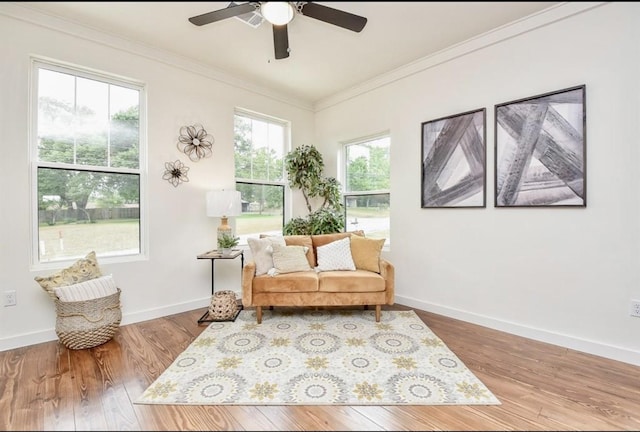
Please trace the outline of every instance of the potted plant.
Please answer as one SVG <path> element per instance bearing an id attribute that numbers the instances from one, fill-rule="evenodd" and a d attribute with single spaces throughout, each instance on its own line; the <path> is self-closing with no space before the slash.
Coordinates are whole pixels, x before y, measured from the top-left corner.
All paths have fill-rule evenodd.
<path id="1" fill-rule="evenodd" d="M 224 233 L 218 238 L 218 249 L 221 251 L 222 255 L 229 255 L 232 248 L 238 245 L 239 241 L 239 237 L 235 237 L 232 235 Z"/>
<path id="2" fill-rule="evenodd" d="M 301 191 L 305 200 L 308 213 L 307 217 L 297 217 L 290 220 L 283 228 L 283 235 L 302 235 L 335 233 L 343 231 L 345 224 L 340 183 L 334 177 L 323 177 L 324 162 L 321 154 L 313 145 L 303 145 L 289 152 L 284 159 L 290 187 Z"/>

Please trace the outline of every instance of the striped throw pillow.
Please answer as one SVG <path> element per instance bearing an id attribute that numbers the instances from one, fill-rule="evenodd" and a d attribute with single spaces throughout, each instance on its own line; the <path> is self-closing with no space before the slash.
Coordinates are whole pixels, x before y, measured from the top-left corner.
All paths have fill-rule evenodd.
<path id="1" fill-rule="evenodd" d="M 107 296 L 117 292 L 117 287 L 112 275 L 107 275 L 100 277 L 72 285 L 54 288 L 55 293 L 60 300 L 65 302 L 84 301 Z"/>

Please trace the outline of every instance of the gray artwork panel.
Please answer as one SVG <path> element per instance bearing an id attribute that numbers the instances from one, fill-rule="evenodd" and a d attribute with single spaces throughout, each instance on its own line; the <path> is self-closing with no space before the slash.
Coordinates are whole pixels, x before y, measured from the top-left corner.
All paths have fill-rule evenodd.
<path id="1" fill-rule="evenodd" d="M 481 109 L 422 123 L 422 167 L 421 204 L 422 208 L 441 208 L 486 207 L 486 138 L 485 133 L 486 109 Z"/>
<path id="2" fill-rule="evenodd" d="M 586 207 L 586 177 L 585 150 L 586 146 L 585 133 L 586 120 L 585 101 L 585 85 L 495 106 L 495 207 L 533 207 L 537 206 Z"/>

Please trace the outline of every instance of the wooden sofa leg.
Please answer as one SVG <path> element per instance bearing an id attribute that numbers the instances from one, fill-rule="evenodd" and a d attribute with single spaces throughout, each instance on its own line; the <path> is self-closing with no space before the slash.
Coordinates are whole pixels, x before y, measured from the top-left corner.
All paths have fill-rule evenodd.
<path id="1" fill-rule="evenodd" d="M 262 307 L 260 306 L 256 306 L 256 310 L 257 324 L 261 324 L 262 320 Z"/>
<path id="2" fill-rule="evenodd" d="M 376 322 L 380 322 L 381 312 L 381 305 L 376 305 L 375 314 Z"/>

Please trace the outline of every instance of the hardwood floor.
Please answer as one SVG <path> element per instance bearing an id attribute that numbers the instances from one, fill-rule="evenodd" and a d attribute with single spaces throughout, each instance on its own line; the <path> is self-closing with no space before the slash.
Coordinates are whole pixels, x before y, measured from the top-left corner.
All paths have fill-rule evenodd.
<path id="1" fill-rule="evenodd" d="M 113 340 L 93 349 L 75 351 L 67 349 L 56 341 L 0 352 L 0 430 L 251 430 L 336 430 L 555 430 L 640 430 L 640 367 L 618 362 L 531 340 L 426 312 L 415 310 L 420 317 L 503 403 L 497 406 L 200 406 L 136 405 L 132 403 L 206 327 L 196 325 L 203 309 L 121 327 Z M 396 305 L 393 310 L 409 309 Z"/>

